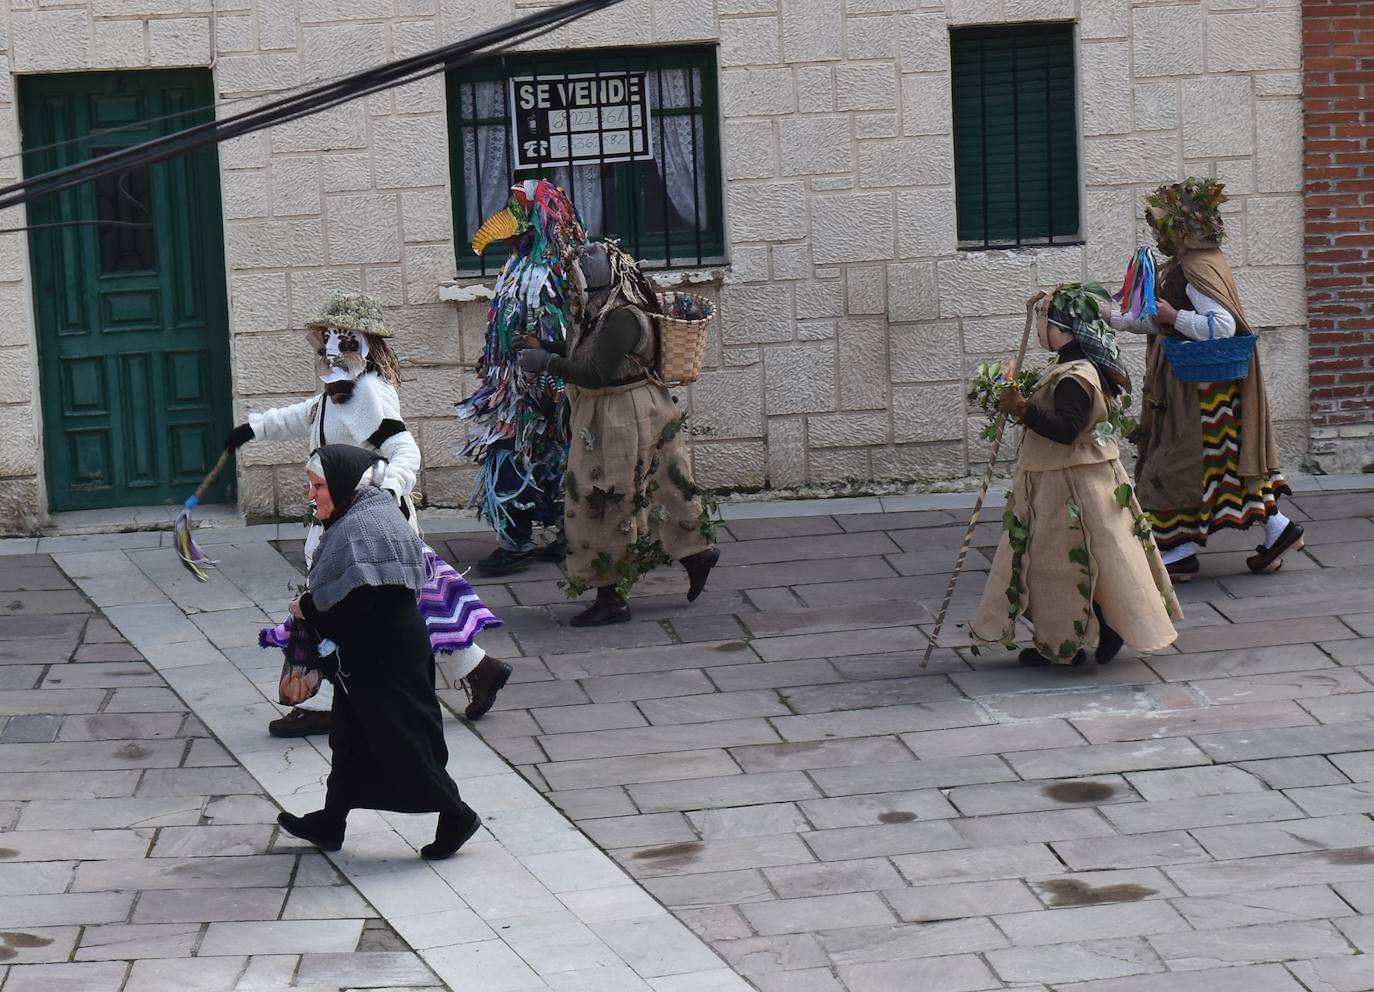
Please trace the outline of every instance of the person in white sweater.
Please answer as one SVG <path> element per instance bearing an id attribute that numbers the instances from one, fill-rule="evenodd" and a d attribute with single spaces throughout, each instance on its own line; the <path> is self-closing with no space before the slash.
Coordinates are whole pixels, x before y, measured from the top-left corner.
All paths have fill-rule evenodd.
<path id="1" fill-rule="evenodd" d="M 415 533 L 420 532 L 412 495 L 421 469 L 421 452 L 401 416 L 398 392 L 400 365 L 388 342 L 393 332 L 386 327 L 381 302 L 366 293 L 338 291 L 306 328 L 324 390 L 301 402 L 250 414 L 247 421 L 232 429 L 223 446 L 232 451 L 252 440 L 308 439 L 311 451 L 329 444 L 349 444 L 375 451 L 386 460 L 380 487 L 392 494 Z M 468 623 L 461 640 L 455 642 L 454 625 L 434 607 L 426 618 L 438 649 L 454 652 L 452 673 L 465 681 L 472 700 L 465 714 L 472 720 L 485 714 L 511 674 L 510 666 L 489 657 L 471 639 L 481 629 L 499 624 L 481 605 L 469 586 L 432 552 L 439 574 L 431 577 L 450 595 L 449 608 L 455 608 L 461 585 L 463 614 Z M 329 732 L 332 692 L 327 682 L 315 697 L 269 725 L 270 734 L 280 737 L 296 737 Z M 308 567 L 323 530 L 317 521 L 307 532 L 305 554 Z M 473 620 L 478 611 L 491 619 Z M 444 626 L 443 634 L 434 634 L 437 625 Z"/>

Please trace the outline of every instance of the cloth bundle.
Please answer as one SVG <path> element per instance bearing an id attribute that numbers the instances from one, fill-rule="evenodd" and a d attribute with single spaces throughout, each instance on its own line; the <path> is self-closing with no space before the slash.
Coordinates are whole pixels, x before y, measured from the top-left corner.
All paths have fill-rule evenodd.
<path id="1" fill-rule="evenodd" d="M 1138 319 L 1156 316 L 1156 269 L 1152 248 L 1147 245 L 1141 245 L 1129 263 L 1121 289 L 1113 297 L 1120 305 L 1123 313 Z"/>

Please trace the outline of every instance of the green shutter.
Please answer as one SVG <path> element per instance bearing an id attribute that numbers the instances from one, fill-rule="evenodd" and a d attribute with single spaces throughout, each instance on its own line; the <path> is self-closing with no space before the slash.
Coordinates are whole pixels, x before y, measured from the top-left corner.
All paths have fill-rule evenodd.
<path id="1" fill-rule="evenodd" d="M 1080 233 L 1073 28 L 1069 23 L 955 30 L 951 33 L 956 198 L 959 241 L 966 246 L 1060 243 L 1077 239 Z"/>

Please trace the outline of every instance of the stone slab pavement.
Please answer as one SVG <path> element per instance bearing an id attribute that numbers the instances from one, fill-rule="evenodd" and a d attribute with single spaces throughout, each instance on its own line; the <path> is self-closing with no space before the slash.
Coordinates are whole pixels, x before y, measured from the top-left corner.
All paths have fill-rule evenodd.
<path id="1" fill-rule="evenodd" d="M 728 506 L 723 563 L 700 602 L 686 606 L 681 573 L 653 574 L 634 597 L 634 622 L 600 631 L 576 631 L 552 567 L 478 587 L 508 623 L 482 642 L 517 669 L 496 710 L 473 729 L 451 722 L 452 772 L 491 827 L 470 850 L 435 868 L 413 857 L 433 818 L 355 815 L 344 851 L 327 859 L 274 835 L 271 801 L 298 812 L 318 801 L 328 746 L 287 748 L 265 736 L 278 661 L 254 646 L 255 629 L 282 608 L 299 553 L 295 527 L 229 528 L 203 533 L 223 565 L 207 586 L 189 581 L 157 533 L 0 542 L 0 573 L 29 572 L 37 586 L 3 593 L 16 634 L 0 646 L 0 677 L 28 683 L 18 687 L 18 735 L 105 711 L 120 692 L 159 692 L 181 711 L 179 764 L 219 744 L 220 765 L 189 773 L 212 809 L 216 775 L 246 771 L 258 814 L 240 824 L 264 849 L 228 837 L 164 841 L 159 831 L 218 826 L 202 811 L 193 823 L 72 822 L 67 830 L 148 832 L 143 852 L 93 858 L 89 848 L 42 840 L 27 859 L 0 858 L 0 899 L 15 867 L 17 894 L 30 897 L 139 891 L 118 920 L 51 919 L 60 965 L 12 957 L 1 989 L 120 988 L 105 977 L 56 980 L 28 969 L 118 963 L 122 981 L 165 961 L 240 961 L 240 971 L 170 988 L 234 989 L 261 959 L 297 983 L 239 988 L 353 988 L 423 982 L 476 992 L 545 988 L 670 992 L 1051 989 L 1087 992 L 1368 991 L 1374 984 L 1374 491 L 1308 483 L 1289 505 L 1308 528 L 1308 548 L 1272 577 L 1243 574 L 1244 541 L 1221 541 L 1182 596 L 1189 616 L 1176 649 L 1147 659 L 1124 657 L 1106 668 L 1022 670 L 1000 653 L 971 656 L 958 626 L 976 603 L 997 523 L 985 524 L 930 670 L 917 667 L 961 535 L 966 496 Z M 113 959 L 82 958 L 86 933 L 101 925 L 145 925 L 136 915 L 166 869 L 140 866 L 167 857 L 222 859 L 246 889 L 281 889 L 288 909 L 301 879 L 254 876 L 257 858 L 293 858 L 325 868 L 349 916 L 269 912 L 241 921 L 191 918 L 193 937 L 135 933 Z M 71 640 L 65 656 L 31 660 L 25 632 L 78 601 L 100 636 L 124 637 L 150 685 L 112 685 L 68 715 L 61 700 L 37 704 L 52 669 L 102 665 L 92 644 Z M 82 770 L 82 752 L 64 750 L 63 723 L 50 740 L 0 739 L 0 775 L 43 784 L 62 774 L 113 780 L 127 766 Z M 490 550 L 484 534 L 465 522 L 433 521 L 430 540 L 461 565 Z M 22 832 L 33 800 L 0 789 L 0 821 Z M 115 751 L 166 753 L 151 727 L 133 726 Z M 350 937 L 381 942 L 350 955 L 314 946 Z M 414 968 L 404 982 L 363 970 L 381 954 L 380 967 Z M 256 923 L 237 937 L 210 937 L 216 922 Z M 287 924 L 331 920 L 306 936 Z"/>

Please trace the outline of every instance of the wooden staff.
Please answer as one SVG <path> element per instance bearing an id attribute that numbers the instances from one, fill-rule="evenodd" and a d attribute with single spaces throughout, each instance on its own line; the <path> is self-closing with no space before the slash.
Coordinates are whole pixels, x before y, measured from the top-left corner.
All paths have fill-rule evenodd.
<path id="1" fill-rule="evenodd" d="M 1005 432 L 1007 418 L 1005 414 L 999 414 L 995 433 L 985 473 L 966 532 L 956 559 L 939 612 L 921 663 L 923 669 L 927 667 L 938 642 L 955 590 L 957 583 L 971 545 L 994 474 L 1000 445 Z M 1026 320 L 1016 362 L 1011 368 L 1012 376 L 1024 361 L 1030 334 L 1036 318 L 1037 305 L 1047 296 L 1043 291 L 1038 293 L 1028 302 Z"/>

